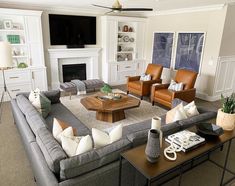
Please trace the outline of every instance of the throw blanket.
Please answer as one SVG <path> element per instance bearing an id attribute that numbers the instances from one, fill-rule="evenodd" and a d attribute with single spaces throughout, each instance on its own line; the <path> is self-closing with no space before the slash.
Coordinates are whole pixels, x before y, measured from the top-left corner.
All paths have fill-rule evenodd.
<path id="1" fill-rule="evenodd" d="M 78 95 L 86 94 L 86 87 L 83 81 L 81 81 L 77 79 L 73 80 L 70 81 L 75 84 L 77 88 L 77 95 Z"/>

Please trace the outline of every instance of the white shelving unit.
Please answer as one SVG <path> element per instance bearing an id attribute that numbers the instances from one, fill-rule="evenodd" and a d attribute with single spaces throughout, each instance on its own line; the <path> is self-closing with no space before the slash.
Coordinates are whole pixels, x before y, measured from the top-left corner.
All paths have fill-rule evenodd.
<path id="1" fill-rule="evenodd" d="M 144 35 L 146 22 L 145 18 L 124 17 L 112 16 L 102 16 L 102 31 L 103 35 L 102 40 L 103 55 L 102 68 L 102 77 L 105 82 L 113 85 L 122 84 L 126 82 L 127 76 L 132 76 L 139 75 L 143 70 L 143 66 L 145 66 L 144 51 L 144 44 L 145 40 Z"/>
<path id="2" fill-rule="evenodd" d="M 0 41 L 7 41 L 11 43 L 12 49 L 12 53 L 14 65 L 13 69 L 5 71 L 6 78 L 6 82 L 10 93 L 13 98 L 16 94 L 20 92 L 25 92 L 29 91 L 38 87 L 42 90 L 48 90 L 47 83 L 46 68 L 45 66 L 43 44 L 42 36 L 41 17 L 42 12 L 40 11 L 23 10 L 17 9 L 10 9 L 0 8 Z M 16 67 L 21 63 L 26 63 L 28 66 L 28 68 L 22 69 Z M 18 41 L 9 40 L 10 34 L 19 38 Z M 10 21 L 11 28 L 7 29 L 4 25 L 5 21 Z M 0 81 L 0 93 L 3 89 L 3 81 Z M 2 72 L 0 72 L 0 80 L 2 80 Z"/>

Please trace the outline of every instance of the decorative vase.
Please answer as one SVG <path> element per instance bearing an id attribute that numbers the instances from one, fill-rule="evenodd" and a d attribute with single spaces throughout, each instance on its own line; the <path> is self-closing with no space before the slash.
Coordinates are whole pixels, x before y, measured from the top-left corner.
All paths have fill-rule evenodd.
<path id="1" fill-rule="evenodd" d="M 162 147 L 162 145 L 163 133 L 161 129 L 161 118 L 159 117 L 154 117 L 153 119 L 152 117 L 151 129 L 155 129 L 158 130 L 159 134 L 160 144 L 161 149 Z"/>
<path id="2" fill-rule="evenodd" d="M 129 30 L 127 25 L 124 25 L 123 28 L 123 32 L 128 32 L 128 30 Z"/>
<path id="3" fill-rule="evenodd" d="M 235 114 L 231 114 L 223 112 L 221 109 L 219 109 L 217 115 L 216 124 L 221 127 L 225 130 L 229 131 L 234 130 L 235 124 Z"/>
<path id="4" fill-rule="evenodd" d="M 152 129 L 149 132 L 149 134 L 147 143 L 145 151 L 146 156 L 147 160 L 151 163 L 153 163 L 157 162 L 160 155 L 160 145 L 159 134 L 158 130 Z"/>

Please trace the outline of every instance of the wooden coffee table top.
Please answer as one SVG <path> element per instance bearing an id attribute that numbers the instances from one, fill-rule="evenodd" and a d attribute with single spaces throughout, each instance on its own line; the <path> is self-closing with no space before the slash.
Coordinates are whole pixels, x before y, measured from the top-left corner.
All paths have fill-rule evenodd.
<path id="1" fill-rule="evenodd" d="M 176 161 L 170 161 L 165 158 L 164 155 L 163 151 L 165 147 L 169 146 L 170 145 L 164 141 L 166 140 L 163 140 L 163 147 L 161 150 L 161 154 L 159 159 L 157 163 L 152 164 L 147 161 L 145 154 L 145 149 L 146 145 L 144 145 L 134 148 L 123 153 L 121 155 L 148 179 L 152 179 L 176 167 L 181 165 L 186 162 L 202 154 L 207 152 L 224 143 L 229 141 L 230 140 L 235 138 L 235 130 L 233 131 L 224 131 L 224 134 L 217 138 L 214 138 L 209 140 L 207 139 L 205 144 L 193 150 L 186 153 L 181 152 L 177 153 L 177 157 Z M 197 129 L 193 128 L 192 129 L 191 131 L 195 131 Z"/>
<path id="2" fill-rule="evenodd" d="M 88 110 L 96 111 L 109 112 L 113 112 L 121 110 L 131 109 L 132 108 L 139 107 L 140 103 L 140 100 L 136 98 L 121 93 L 121 97 L 122 96 L 120 100 L 108 100 L 102 101 L 96 97 L 99 96 L 104 96 L 105 94 L 100 92 L 94 95 L 83 98 L 80 101 L 83 106 Z"/>

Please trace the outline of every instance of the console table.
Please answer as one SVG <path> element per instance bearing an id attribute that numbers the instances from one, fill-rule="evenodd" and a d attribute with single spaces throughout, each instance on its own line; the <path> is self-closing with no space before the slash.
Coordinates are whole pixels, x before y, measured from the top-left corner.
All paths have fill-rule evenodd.
<path id="1" fill-rule="evenodd" d="M 232 140 L 235 138 L 235 131 L 225 131 L 224 134 L 217 138 L 210 139 L 206 139 L 206 143 L 203 145 L 193 150 L 186 153 L 181 152 L 177 154 L 177 161 L 170 161 L 165 158 L 163 153 L 163 149 L 169 145 L 169 144 L 164 141 L 163 147 L 161 150 L 161 155 L 157 163 L 153 164 L 149 163 L 146 158 L 145 153 L 145 149 L 146 145 L 142 145 L 132 149 L 125 152 L 120 155 L 119 179 L 119 185 L 121 185 L 121 181 L 122 161 L 124 158 L 128 162 L 138 171 L 145 177 L 147 181 L 147 185 L 150 186 L 154 182 L 158 180 L 168 173 L 172 172 L 172 170 L 179 170 L 179 174 L 178 185 L 181 185 L 181 179 L 184 165 L 191 164 L 190 169 L 194 167 L 193 162 L 203 155 L 207 155 L 207 160 L 208 160 L 223 169 L 222 177 L 221 178 L 220 185 L 224 185 L 231 181 L 231 180 L 235 178 L 235 173 L 227 169 L 227 164 Z M 210 159 L 210 153 L 218 149 L 219 148 L 223 148 L 223 145 L 228 142 L 228 148 L 226 154 L 226 158 L 223 166 L 222 166 Z M 223 184 L 224 179 L 225 171 L 227 171 L 233 175 L 233 178 Z M 195 127 L 190 129 L 192 131 L 196 131 Z"/>

